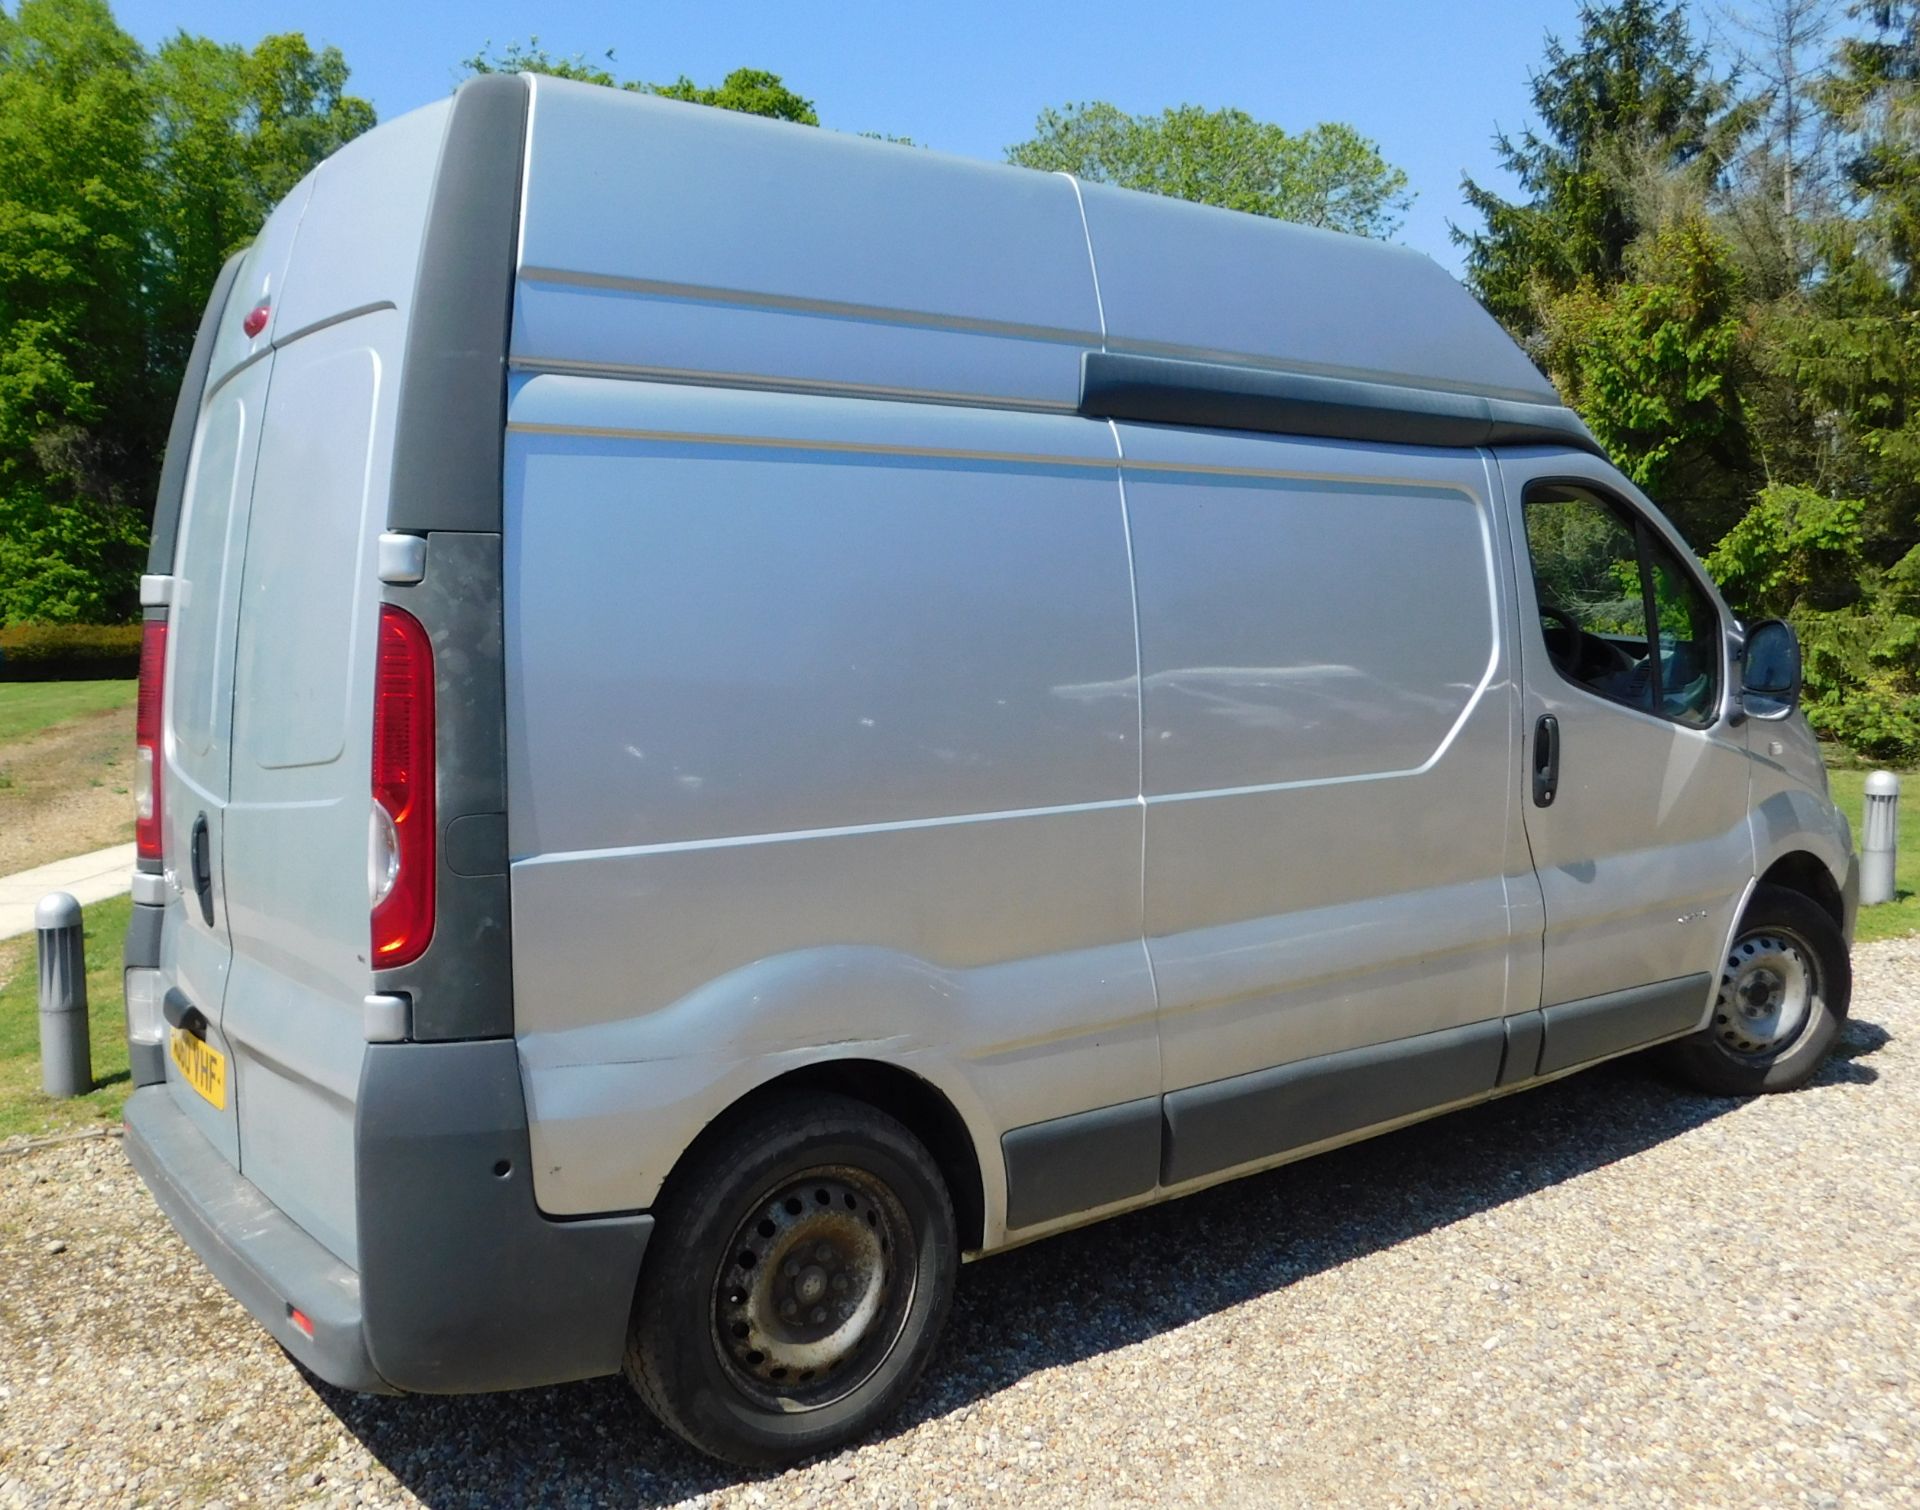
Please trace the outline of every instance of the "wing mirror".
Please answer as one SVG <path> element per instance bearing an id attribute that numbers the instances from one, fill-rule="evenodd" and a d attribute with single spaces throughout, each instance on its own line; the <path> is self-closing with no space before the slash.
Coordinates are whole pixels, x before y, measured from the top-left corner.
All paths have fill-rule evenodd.
<path id="1" fill-rule="evenodd" d="M 1778 705 L 1778 713 L 1784 713 L 1796 705 L 1802 690 L 1803 670 L 1801 649 L 1797 634 L 1792 625 L 1783 620 L 1773 619 L 1759 622 L 1749 628 L 1746 634 L 1742 678 L 1743 691 L 1747 696 Z M 1750 709 L 1762 717 L 1775 709 Z"/>

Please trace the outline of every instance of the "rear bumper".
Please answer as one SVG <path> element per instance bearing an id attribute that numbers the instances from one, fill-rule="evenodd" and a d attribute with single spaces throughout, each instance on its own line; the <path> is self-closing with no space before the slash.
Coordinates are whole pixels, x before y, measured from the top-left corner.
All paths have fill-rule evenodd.
<path id="1" fill-rule="evenodd" d="M 330 1383 L 360 1392 L 394 1393 L 374 1368 L 364 1340 L 360 1278 L 276 1208 L 214 1149 L 175 1104 L 163 1084 L 138 1088 L 127 1101 L 125 1146 L 131 1161 L 174 1226 L 211 1272 L 298 1361 Z M 296 1307 L 313 1322 L 314 1336 L 309 1339 L 292 1321 L 289 1308 Z"/>
<path id="2" fill-rule="evenodd" d="M 369 1045 L 357 1100 L 355 1166 L 359 1269 L 350 1268 L 290 1219 L 210 1145 L 160 1085 L 139 1088 L 128 1101 L 126 1143 L 131 1160 L 175 1226 L 212 1272 L 297 1360 L 337 1387 L 372 1393 L 466 1393 L 542 1386 L 619 1371 L 631 1306 L 653 1218 L 643 1213 L 555 1222 L 534 1201 L 527 1120 L 512 1039 L 463 1043 Z M 293 1324 L 289 1308 L 297 1307 L 314 1325 L 311 1339 Z"/>

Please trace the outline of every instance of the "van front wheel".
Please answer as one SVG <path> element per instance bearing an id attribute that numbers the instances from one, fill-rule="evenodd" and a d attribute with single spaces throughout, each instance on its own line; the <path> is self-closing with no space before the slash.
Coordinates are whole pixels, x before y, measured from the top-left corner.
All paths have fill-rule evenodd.
<path id="1" fill-rule="evenodd" d="M 1830 1051 L 1849 1006 L 1851 983 L 1850 960 L 1841 930 L 1821 907 L 1797 892 L 1768 884 L 1756 887 L 1719 975 L 1712 1020 L 1703 1032 L 1666 1047 L 1666 1063 L 1682 1080 L 1713 1095 L 1746 1096 L 1797 1089 L 1812 1080 Z"/>
<path id="2" fill-rule="evenodd" d="M 898 1406 L 927 1362 L 949 1307 L 959 1257 L 951 1200 L 936 1165 L 921 1144 L 897 1121 L 848 1097 L 813 1095 L 769 1101 L 709 1142 L 671 1182 L 657 1214 L 630 1329 L 625 1372 L 648 1406 L 670 1430 L 709 1455 L 744 1466 L 772 1466 L 835 1448 L 871 1429 Z"/>

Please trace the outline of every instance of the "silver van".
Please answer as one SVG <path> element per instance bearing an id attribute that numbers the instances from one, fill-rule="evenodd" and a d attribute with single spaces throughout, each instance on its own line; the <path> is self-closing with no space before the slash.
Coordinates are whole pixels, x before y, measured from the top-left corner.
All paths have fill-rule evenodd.
<path id="1" fill-rule="evenodd" d="M 301 1365 L 352 1391 L 448 1393 L 541 1385 L 624 1371 L 671 1430 L 726 1460 L 774 1464 L 847 1442 L 899 1404 L 935 1346 L 960 1261 L 1544 1081 L 1655 1043 L 1695 1086 L 1731 1095 L 1797 1087 L 1815 1073 L 1848 1006 L 1855 860 L 1797 701 L 1800 652 L 1784 623 L 1738 624 L 1682 541 L 1458 283 L 1408 250 L 1010 168 L 545 78 L 486 77 L 349 145 L 298 186 L 213 290 L 174 421 L 144 593 L 139 852 L 125 982 L 134 1074 L 126 1148 L 186 1241 Z"/>

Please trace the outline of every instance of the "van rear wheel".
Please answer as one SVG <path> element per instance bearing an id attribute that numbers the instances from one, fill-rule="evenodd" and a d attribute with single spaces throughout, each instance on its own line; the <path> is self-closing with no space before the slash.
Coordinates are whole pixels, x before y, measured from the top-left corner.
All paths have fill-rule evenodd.
<path id="1" fill-rule="evenodd" d="M 951 1200 L 937 1167 L 923 1146 L 898 1121 L 847 1097 L 811 1094 L 770 1100 L 710 1141 L 672 1181 L 658 1211 L 630 1327 L 625 1372 L 662 1424 L 705 1453 L 743 1466 L 772 1466 L 835 1448 L 868 1431 L 896 1410 L 926 1364 L 949 1308 L 959 1256 Z"/>
<path id="2" fill-rule="evenodd" d="M 1753 894 L 1719 976 L 1712 1019 L 1704 1031 L 1666 1047 L 1666 1065 L 1688 1084 L 1714 1095 L 1747 1096 L 1801 1088 L 1814 1077 L 1830 1051 L 1849 1006 L 1851 983 L 1850 960 L 1841 930 L 1823 909 L 1799 892 L 1762 884 Z"/>

